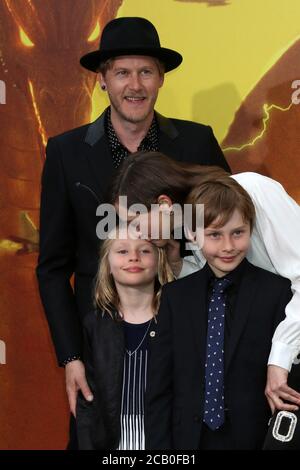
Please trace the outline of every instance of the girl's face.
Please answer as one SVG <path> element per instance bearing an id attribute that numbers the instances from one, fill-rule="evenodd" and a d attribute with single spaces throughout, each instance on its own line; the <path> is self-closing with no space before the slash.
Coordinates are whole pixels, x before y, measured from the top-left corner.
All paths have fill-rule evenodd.
<path id="1" fill-rule="evenodd" d="M 135 287 L 140 286 L 145 286 L 153 283 L 158 271 L 158 253 L 156 248 L 151 243 L 146 240 L 126 238 L 127 239 L 118 239 L 112 241 L 108 257 L 109 266 L 116 285 L 129 286 Z"/>

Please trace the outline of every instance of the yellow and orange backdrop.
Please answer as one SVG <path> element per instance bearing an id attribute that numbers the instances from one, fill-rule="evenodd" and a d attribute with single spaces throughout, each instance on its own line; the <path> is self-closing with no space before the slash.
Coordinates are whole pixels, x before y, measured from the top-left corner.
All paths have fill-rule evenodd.
<path id="1" fill-rule="evenodd" d="M 185 59 L 180 68 L 168 74 L 156 108 L 164 115 L 203 122 L 212 126 L 234 172 L 254 170 L 279 180 L 294 198 L 300 203 L 300 136 L 298 123 L 300 118 L 299 98 L 300 78 L 300 38 L 299 27 L 300 5 L 298 0 L 84 0 L 1 0 L 0 7 L 0 229 L 0 449 L 61 449 L 65 447 L 67 436 L 68 412 L 64 389 L 63 371 L 58 369 L 38 294 L 34 271 L 37 259 L 38 239 L 39 182 L 44 159 L 45 144 L 48 137 L 85 123 L 97 117 L 107 104 L 104 94 L 99 91 L 95 76 L 80 68 L 77 60 L 84 53 L 97 48 L 101 31 L 106 22 L 117 16 L 144 16 L 154 23 L 159 32 L 162 45 L 180 51 Z"/>

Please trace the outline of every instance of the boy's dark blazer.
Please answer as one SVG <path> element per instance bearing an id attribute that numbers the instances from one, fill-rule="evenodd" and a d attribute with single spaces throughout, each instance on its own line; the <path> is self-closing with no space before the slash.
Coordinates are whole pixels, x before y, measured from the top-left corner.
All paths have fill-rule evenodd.
<path id="1" fill-rule="evenodd" d="M 81 354 L 81 332 L 80 317 L 93 308 L 91 294 L 92 281 L 96 273 L 99 256 L 99 241 L 96 235 L 96 227 L 100 219 L 96 214 L 97 205 L 108 202 L 107 188 L 114 172 L 111 154 L 105 130 L 103 113 L 94 123 L 72 130 L 54 138 L 49 139 L 47 147 L 47 156 L 43 172 L 42 183 L 40 225 L 40 252 L 37 270 L 40 293 L 49 324 L 59 363 L 70 357 Z M 187 121 L 166 118 L 156 113 L 159 130 L 159 150 L 176 160 L 192 162 L 204 165 L 217 165 L 230 171 L 225 159 L 210 127 Z M 69 280 L 75 272 L 74 281 L 75 295 Z"/>
<path id="2" fill-rule="evenodd" d="M 158 320 L 157 333 L 151 342 L 151 353 L 149 365 L 149 374 L 147 382 L 145 427 L 146 431 L 146 449 L 199 449 L 202 425 L 205 381 L 205 368 L 207 317 L 207 294 L 209 271 L 206 265 L 202 270 L 168 285 L 164 286 Z M 230 420 L 232 447 L 238 449 L 261 448 L 266 434 L 268 421 L 271 413 L 264 392 L 267 374 L 267 362 L 270 350 L 272 337 L 277 325 L 285 316 L 285 307 L 292 297 L 289 280 L 254 266 L 246 261 L 245 267 L 235 303 L 234 316 L 229 339 L 225 353 L 225 395 L 226 419 Z"/>

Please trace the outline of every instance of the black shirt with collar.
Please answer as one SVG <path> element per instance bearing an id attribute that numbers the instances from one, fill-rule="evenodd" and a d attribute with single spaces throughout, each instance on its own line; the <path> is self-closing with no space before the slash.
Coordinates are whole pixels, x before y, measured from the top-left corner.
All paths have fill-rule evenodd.
<path id="1" fill-rule="evenodd" d="M 118 168 L 124 159 L 131 153 L 120 141 L 113 127 L 111 120 L 111 111 L 110 107 L 106 110 L 105 121 L 105 128 L 108 139 L 109 145 L 111 151 L 113 163 L 115 168 Z M 146 135 L 142 140 L 137 150 L 140 151 L 159 151 L 158 125 L 154 114 L 152 122 L 148 131 Z"/>
<path id="2" fill-rule="evenodd" d="M 226 290 L 225 324 L 224 349 L 225 358 L 226 354 L 227 346 L 230 336 L 235 315 L 239 314 L 235 310 L 236 302 L 240 285 L 247 262 L 245 257 L 240 264 L 232 271 L 221 278 L 220 279 L 226 278 L 231 281 L 231 283 Z M 206 269 L 208 273 L 207 305 L 207 315 L 208 313 L 208 306 L 209 300 L 212 294 L 213 283 L 217 278 L 207 262 L 203 269 Z"/>

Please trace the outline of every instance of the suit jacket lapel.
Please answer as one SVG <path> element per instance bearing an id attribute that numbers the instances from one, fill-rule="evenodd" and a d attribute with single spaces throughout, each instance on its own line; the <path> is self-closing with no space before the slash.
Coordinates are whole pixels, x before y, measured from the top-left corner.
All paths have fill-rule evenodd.
<path id="1" fill-rule="evenodd" d="M 228 369 L 244 329 L 246 326 L 252 307 L 255 298 L 256 282 L 252 266 L 248 264 L 241 282 L 236 302 L 233 322 L 228 343 L 228 349 L 225 354 L 225 374 Z"/>
<path id="2" fill-rule="evenodd" d="M 121 396 L 121 392 L 120 392 L 122 380 L 124 354 L 125 350 L 125 345 L 123 325 L 121 321 L 113 320 L 107 313 L 103 314 L 99 312 L 101 318 L 97 323 L 97 328 L 96 335 L 97 341 L 94 345 L 95 359 L 94 357 L 97 382 L 98 387 L 102 392 L 102 396 L 106 397 L 109 403 L 119 403 Z"/>
<path id="3" fill-rule="evenodd" d="M 96 185 L 97 193 L 103 197 L 105 197 L 108 186 L 115 171 L 107 138 L 104 125 L 105 110 L 98 119 L 89 126 L 84 141 L 88 148 L 86 155 L 90 168 L 91 176 Z"/>
<path id="4" fill-rule="evenodd" d="M 204 366 L 206 351 L 207 320 L 207 294 L 206 296 L 208 281 L 207 271 L 205 268 L 198 272 L 194 279 L 194 283 L 188 297 L 189 299 L 186 310 L 188 315 L 191 314 L 191 335 L 193 338 L 195 344 L 196 356 L 196 363 L 200 364 Z"/>
<path id="5" fill-rule="evenodd" d="M 178 137 L 179 133 L 177 129 L 171 120 L 163 116 L 156 112 L 156 117 L 159 129 L 159 150 L 166 155 L 172 157 L 177 160 L 181 160 L 182 156 L 179 148 L 176 144 L 176 138 Z"/>

